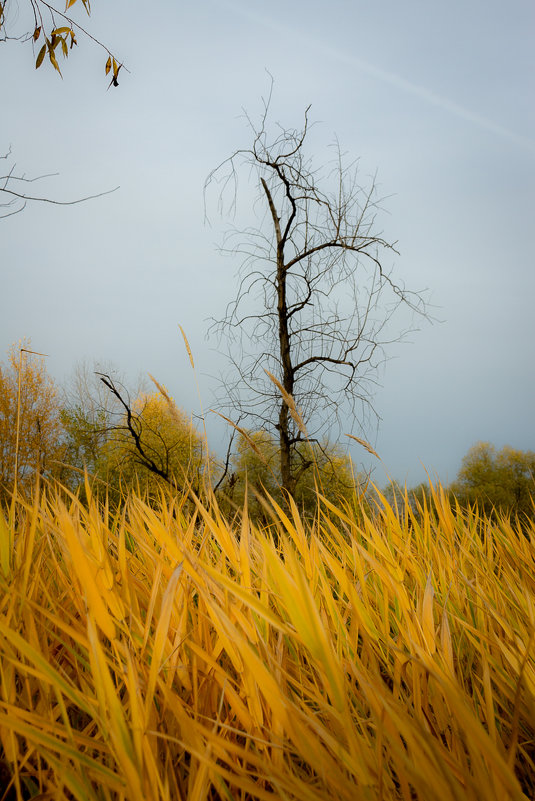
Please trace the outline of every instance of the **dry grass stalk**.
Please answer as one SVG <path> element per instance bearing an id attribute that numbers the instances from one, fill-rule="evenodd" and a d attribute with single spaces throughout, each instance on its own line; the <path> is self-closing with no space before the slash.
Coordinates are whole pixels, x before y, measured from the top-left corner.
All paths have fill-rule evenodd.
<path id="1" fill-rule="evenodd" d="M 308 438 L 308 436 L 304 422 L 297 408 L 293 398 L 284 388 L 278 379 L 271 373 L 267 370 L 264 370 L 272 382 L 275 384 L 287 406 L 294 421 L 305 438 Z"/>
<path id="2" fill-rule="evenodd" d="M 346 436 L 354 440 L 363 447 L 372 455 L 373 455 L 380 460 L 380 457 L 370 444 L 365 440 L 357 437 L 351 434 L 346 434 Z"/>
<path id="3" fill-rule="evenodd" d="M 186 335 L 181 325 L 179 323 L 179 327 L 184 341 L 189 358 L 192 369 L 196 370 L 195 369 L 194 361 L 191 349 Z"/>

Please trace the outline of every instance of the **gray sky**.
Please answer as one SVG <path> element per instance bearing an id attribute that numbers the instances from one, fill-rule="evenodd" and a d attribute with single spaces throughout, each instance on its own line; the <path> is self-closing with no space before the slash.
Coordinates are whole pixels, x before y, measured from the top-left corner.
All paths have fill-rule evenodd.
<path id="1" fill-rule="evenodd" d="M 177 324 L 183 325 L 193 350 L 204 407 L 212 405 L 212 380 L 221 363 L 215 340 L 206 341 L 207 317 L 220 316 L 233 294 L 238 263 L 221 257 L 215 248 L 223 228 L 212 206 L 212 227 L 204 225 L 203 186 L 207 173 L 235 148 L 250 144 L 240 109 L 257 114 L 268 87 L 267 69 L 275 79 L 272 115 L 287 127 L 300 125 L 304 108 L 310 104 L 319 156 L 336 134 L 344 150 L 359 158 L 363 179 L 377 171 L 381 194 L 388 197 L 381 223 L 386 239 L 397 240 L 400 254 L 391 264 L 410 289 L 430 288 L 437 324 L 423 324 L 410 343 L 393 348 L 374 402 L 383 420 L 378 435 L 368 433 L 384 464 L 375 477 L 382 484 L 385 472 L 412 485 L 425 478 L 425 469 L 445 481 L 453 480 L 465 451 L 479 439 L 535 450 L 534 268 L 535 152 L 535 7 L 531 0 L 454 0 L 446 5 L 417 1 L 306 0 L 260 2 L 200 0 L 194 4 L 155 0 L 148 14 L 141 3 L 94 0 L 89 21 L 78 10 L 76 18 L 123 59 L 131 74 L 120 73 L 120 88 L 106 91 L 105 55 L 80 36 L 79 46 L 62 66 L 63 80 L 45 63 L 36 73 L 30 44 L 0 44 L 0 69 L 4 79 L 0 112 L 0 154 L 10 146 L 19 171 L 31 176 L 59 172 L 31 188 L 63 201 L 121 186 L 112 196 L 65 208 L 38 203 L 0 223 L 0 262 L 3 275 L 0 315 L 1 360 L 10 344 L 28 335 L 35 349 L 48 353 L 47 368 L 61 382 L 80 359 L 110 360 L 133 379 L 148 371 L 165 384 L 183 409 L 198 412 L 197 391 Z M 221 424 L 209 422 L 209 435 L 216 449 L 224 439 Z M 353 458 L 370 466 L 372 457 L 353 449 Z"/>

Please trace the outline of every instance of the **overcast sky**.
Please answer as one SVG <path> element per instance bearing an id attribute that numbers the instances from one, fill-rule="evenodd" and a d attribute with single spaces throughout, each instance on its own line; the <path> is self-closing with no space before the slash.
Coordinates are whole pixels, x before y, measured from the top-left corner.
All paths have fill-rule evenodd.
<path id="1" fill-rule="evenodd" d="M 62 67 L 63 81 L 46 63 L 36 72 L 30 44 L 1 43 L 0 154 L 12 149 L 11 163 L 28 176 L 60 173 L 31 186 L 32 191 L 65 201 L 119 187 L 113 194 L 77 206 L 28 205 L 24 212 L 0 221 L 0 262 L 3 275 L 0 314 L 1 360 L 11 343 L 30 336 L 35 349 L 49 354 L 47 368 L 61 382 L 81 359 L 112 361 L 133 380 L 149 371 L 168 387 L 180 407 L 198 413 L 199 401 L 178 324 L 186 331 L 194 354 L 204 408 L 212 406 L 212 379 L 221 363 L 216 340 L 206 340 L 207 318 L 220 315 L 233 295 L 239 262 L 222 258 L 215 249 L 223 229 L 213 204 L 210 227 L 204 223 L 203 184 L 208 172 L 235 149 L 250 144 L 240 109 L 257 115 L 268 86 L 267 69 L 275 80 L 272 116 L 286 127 L 298 126 L 309 103 L 319 155 L 337 135 L 343 149 L 359 159 L 364 182 L 375 173 L 385 202 L 381 226 L 387 239 L 398 242 L 400 254 L 390 265 L 410 289 L 430 289 L 435 325 L 423 323 L 409 344 L 393 347 L 374 402 L 382 418 L 378 434 L 367 432 L 383 461 L 375 479 L 383 484 L 385 473 L 412 485 L 425 478 L 425 469 L 445 482 L 453 479 L 468 448 L 480 439 L 535 450 L 535 316 L 533 310 L 535 295 L 535 6 L 531 0 L 454 0 L 446 4 L 412 0 L 248 1 L 202 0 L 192 3 L 157 0 L 149 6 L 125 0 L 94 0 L 90 20 L 79 9 L 76 18 L 113 50 L 131 72 L 121 71 L 119 88 L 109 88 L 104 72 L 106 56 L 83 37 Z M 220 424 L 208 423 L 213 446 L 221 449 L 224 433 Z M 369 467 L 372 457 L 355 449 L 352 456 Z M 26 0 L 19 0 L 21 26 Z M 358 433 L 354 420 L 344 428 Z"/>

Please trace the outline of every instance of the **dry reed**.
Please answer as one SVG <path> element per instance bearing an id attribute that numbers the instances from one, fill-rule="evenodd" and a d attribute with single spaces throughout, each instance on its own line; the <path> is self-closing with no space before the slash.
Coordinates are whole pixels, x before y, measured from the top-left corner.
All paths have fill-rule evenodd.
<path id="1" fill-rule="evenodd" d="M 187 503 L 162 492 L 157 509 L 132 495 L 113 511 L 87 487 L 85 505 L 61 488 L 27 503 L 19 499 L 9 519 L 0 518 L 0 738 L 10 797 L 105 801 L 216 800 L 353 801 L 357 799 L 394 799 L 430 801 L 526 800 L 535 793 L 535 592 L 534 529 L 525 537 L 509 520 L 491 521 L 472 511 L 453 510 L 440 489 L 433 490 L 433 506 L 414 515 L 408 503 L 396 511 L 379 496 L 376 513 L 320 501 L 314 523 L 303 523 L 296 508 L 283 510 L 274 503 L 272 526 L 257 530 L 245 516 L 229 522 L 214 503 Z"/>

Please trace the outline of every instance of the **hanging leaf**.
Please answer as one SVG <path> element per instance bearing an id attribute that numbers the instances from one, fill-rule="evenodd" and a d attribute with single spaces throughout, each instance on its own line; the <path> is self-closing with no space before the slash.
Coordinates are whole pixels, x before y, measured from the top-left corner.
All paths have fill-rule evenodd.
<path id="1" fill-rule="evenodd" d="M 53 49 L 49 49 L 49 58 L 51 63 L 61 76 L 61 72 Z"/>
<path id="2" fill-rule="evenodd" d="M 106 64 L 105 70 L 105 74 L 108 75 L 111 69 L 111 64 L 112 64 L 111 60 L 111 56 L 109 56 L 107 61 Z"/>
<path id="3" fill-rule="evenodd" d="M 114 88 L 119 86 L 117 78 L 120 70 L 122 66 L 122 64 L 118 65 L 114 58 L 113 59 L 113 73 L 112 78 L 108 87 L 108 89 L 110 88 L 113 83 Z"/>
<path id="4" fill-rule="evenodd" d="M 41 31 L 41 26 L 37 27 L 36 26 L 33 36 L 33 41 L 35 42 L 39 38 Z"/>
<path id="5" fill-rule="evenodd" d="M 36 69 L 40 67 L 43 61 L 46 51 L 47 47 L 46 48 L 46 42 L 41 48 L 38 55 L 36 62 Z"/>
<path id="6" fill-rule="evenodd" d="M 67 10 L 78 1 L 76 0 L 67 0 L 66 6 L 66 10 Z M 85 3 L 84 4 L 85 6 Z"/>

